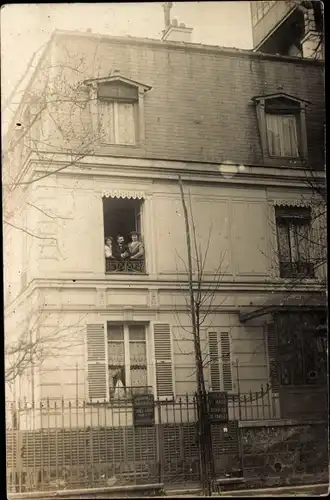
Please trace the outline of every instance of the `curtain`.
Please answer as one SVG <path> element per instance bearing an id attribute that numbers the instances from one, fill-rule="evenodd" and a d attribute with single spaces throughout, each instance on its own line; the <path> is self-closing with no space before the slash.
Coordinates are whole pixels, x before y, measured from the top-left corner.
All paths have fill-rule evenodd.
<path id="1" fill-rule="evenodd" d="M 267 136 L 268 140 L 269 154 L 272 156 L 282 156 L 295 157 L 299 156 L 298 147 L 297 129 L 296 122 L 296 117 L 293 115 L 281 115 L 267 113 L 266 116 Z"/>
<path id="2" fill-rule="evenodd" d="M 130 378 L 131 380 L 130 385 L 133 387 L 147 387 L 147 356 L 145 336 L 145 330 L 144 326 L 135 325 L 130 327 L 129 332 L 129 344 L 130 366 Z"/>
<path id="3" fill-rule="evenodd" d="M 118 136 L 116 142 L 120 144 L 135 144 L 136 140 L 135 133 L 135 127 L 134 104 L 130 103 L 121 103 L 117 102 L 116 105 L 118 116 Z"/>
<path id="4" fill-rule="evenodd" d="M 102 142 L 108 144 L 112 144 L 116 142 L 115 137 L 115 132 L 114 109 L 114 103 L 110 101 L 103 100 L 99 100 L 98 105 L 98 116 L 99 132 Z"/>

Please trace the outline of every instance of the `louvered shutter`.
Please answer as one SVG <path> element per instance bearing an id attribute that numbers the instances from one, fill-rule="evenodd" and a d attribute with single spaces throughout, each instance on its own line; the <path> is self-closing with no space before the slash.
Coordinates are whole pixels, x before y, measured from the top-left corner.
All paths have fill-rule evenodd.
<path id="1" fill-rule="evenodd" d="M 221 350 L 222 373 L 223 381 L 223 391 L 230 391 L 233 389 L 232 372 L 231 356 L 230 337 L 228 332 L 220 332 Z"/>
<path id="2" fill-rule="evenodd" d="M 87 362 L 88 384 L 88 393 L 89 399 L 93 402 L 108 400 L 107 379 L 106 345 L 105 333 L 103 324 L 87 324 Z"/>
<path id="3" fill-rule="evenodd" d="M 210 385 L 212 391 L 221 391 L 221 380 L 220 369 L 219 360 L 220 362 L 218 339 L 218 332 L 208 332 L 209 347 L 210 365 Z"/>
<path id="4" fill-rule="evenodd" d="M 173 365 L 171 335 L 170 325 L 166 323 L 154 323 L 153 326 L 154 346 L 155 360 L 156 382 L 156 387 L 157 397 L 160 399 L 168 399 L 173 398 L 174 394 Z"/>
<path id="5" fill-rule="evenodd" d="M 275 328 L 275 323 L 269 323 L 266 325 L 267 335 L 268 354 L 269 366 L 269 375 L 271 387 L 274 393 L 278 393 L 279 389 L 278 363 L 277 360 L 277 344 Z"/>

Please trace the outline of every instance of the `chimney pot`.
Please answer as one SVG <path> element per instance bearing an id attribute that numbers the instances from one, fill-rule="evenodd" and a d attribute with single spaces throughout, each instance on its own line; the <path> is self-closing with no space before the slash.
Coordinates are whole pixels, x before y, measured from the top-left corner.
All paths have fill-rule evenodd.
<path id="1" fill-rule="evenodd" d="M 178 25 L 178 20 L 177 19 L 173 19 L 172 22 L 172 26 L 177 27 Z"/>

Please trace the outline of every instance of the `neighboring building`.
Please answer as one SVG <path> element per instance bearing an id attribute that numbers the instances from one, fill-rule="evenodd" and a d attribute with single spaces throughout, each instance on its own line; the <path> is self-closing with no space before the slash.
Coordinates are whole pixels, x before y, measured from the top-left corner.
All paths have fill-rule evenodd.
<path id="1" fill-rule="evenodd" d="M 323 23 L 323 3 L 319 1 L 281 0 L 279 1 L 251 1 L 251 11 L 253 42 L 254 50 L 266 53 L 308 58 L 323 59 L 323 34 L 324 30 Z"/>
<path id="2" fill-rule="evenodd" d="M 326 378 L 320 367 L 316 327 L 324 321 L 325 307 L 322 296 L 326 265 L 319 265 L 321 250 L 314 259 L 304 234 L 319 242 L 324 235 L 320 218 L 315 216 L 319 198 L 305 179 L 310 170 L 316 182 L 324 183 L 323 132 L 324 108 L 323 66 L 320 62 L 188 43 L 189 28 L 170 25 L 162 41 L 71 32 L 55 32 L 28 85 L 8 135 L 7 144 L 12 144 L 4 177 L 5 183 L 14 183 L 6 211 L 12 215 L 11 226 L 24 227 L 24 231 L 12 228 L 5 239 L 6 307 L 6 333 L 11 339 L 25 331 L 31 332 L 31 339 L 48 339 L 49 354 L 40 365 L 33 358 L 30 369 L 15 381 L 15 396 L 38 402 L 65 400 L 110 401 L 116 393 L 126 399 L 136 391 L 148 391 L 163 399 L 196 392 L 193 346 L 186 303 L 187 289 L 185 231 L 178 182 L 179 173 L 189 193 L 198 237 L 205 252 L 211 228 L 211 239 L 205 265 L 205 292 L 214 285 L 214 273 L 222 260 L 221 279 L 214 298 L 215 313 L 206 317 L 202 340 L 204 352 L 213 360 L 204 368 L 208 389 L 247 394 L 271 383 L 273 400 L 279 401 L 278 416 L 321 415 Z M 145 249 L 138 259 L 122 260 L 105 258 L 105 238 L 121 233 L 127 242 L 132 231 L 138 231 Z M 117 421 L 112 410 L 108 423 Z M 178 40 L 182 31 L 185 43 Z"/>

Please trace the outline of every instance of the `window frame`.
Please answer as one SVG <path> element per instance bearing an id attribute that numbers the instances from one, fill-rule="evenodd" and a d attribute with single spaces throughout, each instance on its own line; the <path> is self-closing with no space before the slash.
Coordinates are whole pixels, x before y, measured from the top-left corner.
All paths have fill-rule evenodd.
<path id="1" fill-rule="evenodd" d="M 276 241 L 277 249 L 278 269 L 279 277 L 284 279 L 301 277 L 303 279 L 316 279 L 315 267 L 312 260 L 311 249 L 309 246 L 308 250 L 308 258 L 307 260 L 299 258 L 299 242 L 296 241 L 297 233 L 294 229 L 298 226 L 297 222 L 299 221 L 308 227 L 309 236 L 311 236 L 312 228 L 312 218 L 311 207 L 300 207 L 301 215 L 298 214 L 297 208 L 293 209 L 289 207 L 275 207 Z M 289 253 L 289 259 L 285 261 L 280 256 L 284 254 L 281 251 L 279 232 L 280 222 L 285 225 L 288 233 Z M 299 272 L 299 269 L 303 269 L 303 266 L 306 266 L 304 271 Z M 294 239 L 295 241 L 294 248 L 292 248 L 292 243 Z M 290 267 L 285 271 L 285 264 Z M 296 253 L 298 257 L 296 260 L 294 253 Z M 302 210 L 306 211 L 304 214 Z"/>
<path id="2" fill-rule="evenodd" d="M 139 144 L 139 136 L 138 111 L 138 101 L 128 101 L 111 99 L 103 98 L 98 98 L 97 112 L 98 128 L 100 128 L 101 116 L 100 102 L 104 102 L 109 104 L 107 105 L 112 105 L 113 121 L 113 135 L 114 139 L 113 141 L 105 139 L 106 140 L 100 140 L 100 144 L 107 146 L 114 146 L 135 147 Z M 119 104 L 130 104 L 132 107 L 133 122 L 134 134 L 134 142 L 131 143 L 127 142 L 121 142 L 119 130 L 120 130 L 119 123 Z"/>
<path id="3" fill-rule="evenodd" d="M 108 143 L 104 143 L 96 137 L 96 142 L 102 147 L 108 150 L 114 148 L 126 150 L 129 148 L 135 151 L 138 148 L 143 148 L 145 140 L 145 124 L 144 111 L 145 103 L 144 101 L 145 93 L 151 90 L 151 86 L 141 83 L 135 81 L 118 74 L 107 77 L 87 80 L 84 83 L 89 90 L 89 104 L 93 133 L 98 134 L 99 117 L 98 104 L 101 99 L 108 100 L 108 98 L 102 97 L 99 96 L 99 86 L 108 83 L 116 83 L 126 85 L 136 89 L 137 93 L 137 99 L 127 99 L 127 102 L 136 102 L 136 108 L 135 112 L 136 124 L 135 128 L 137 133 L 135 144 Z M 111 98 L 112 101 L 125 102 L 125 99 L 116 98 L 118 99 Z"/>
<path id="4" fill-rule="evenodd" d="M 114 190 L 114 192 L 104 191 L 103 190 L 101 198 L 103 234 L 104 235 L 100 242 L 100 247 L 102 248 L 103 262 L 103 271 L 106 276 L 119 275 L 125 275 L 144 276 L 149 273 L 147 264 L 149 261 L 147 257 L 148 255 L 148 250 L 146 247 L 145 233 L 146 225 L 146 209 L 145 207 L 147 198 L 144 192 Z M 136 228 L 139 233 L 140 234 L 144 249 L 144 254 L 143 259 L 136 260 L 136 262 L 142 262 L 142 270 L 138 270 L 132 271 L 126 270 L 126 266 L 124 264 L 124 270 L 107 271 L 107 260 L 104 255 L 105 229 L 105 223 L 104 200 L 109 198 L 114 199 L 133 199 L 138 200 L 139 204 L 139 213 L 138 211 L 140 229 Z M 123 263 L 128 263 L 133 261 L 127 260 Z M 114 260 L 114 262 L 122 262 Z"/>
<path id="5" fill-rule="evenodd" d="M 111 395 L 111 389 L 109 381 L 110 375 L 110 367 L 108 349 L 109 344 L 108 325 L 110 324 L 122 327 L 123 331 L 123 340 L 112 340 L 112 342 L 124 342 L 124 355 L 125 379 L 125 393 L 127 388 L 130 392 L 133 387 L 131 383 L 131 369 L 132 371 L 130 360 L 130 342 L 132 342 L 129 338 L 130 330 L 130 326 L 142 326 L 144 330 L 144 337 L 146 357 L 146 370 L 147 386 L 136 386 L 136 388 L 144 387 L 149 391 L 155 392 L 154 384 L 152 384 L 152 375 L 150 371 L 150 344 L 149 325 L 144 322 L 132 321 L 133 322 L 117 321 L 111 321 L 107 320 L 105 324 L 106 340 L 107 352 L 106 354 L 108 386 L 108 393 L 109 401 L 119 402 L 123 401 L 130 402 L 132 398 L 132 393 L 125 394 L 125 397 L 117 397 L 116 394 Z"/>
<path id="6" fill-rule="evenodd" d="M 306 108 L 309 102 L 284 93 L 277 93 L 266 95 L 253 97 L 252 101 L 255 105 L 259 132 L 259 137 L 262 156 L 262 160 L 266 164 L 281 166 L 286 162 L 299 165 L 307 163 L 308 157 L 307 132 L 306 125 Z M 296 125 L 298 148 L 298 156 L 285 156 L 271 155 L 269 148 L 267 126 L 267 114 L 273 114 L 294 115 L 296 118 Z M 280 104 L 275 104 L 280 102 Z"/>

